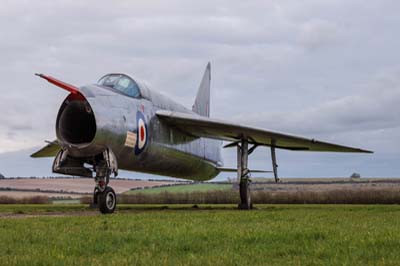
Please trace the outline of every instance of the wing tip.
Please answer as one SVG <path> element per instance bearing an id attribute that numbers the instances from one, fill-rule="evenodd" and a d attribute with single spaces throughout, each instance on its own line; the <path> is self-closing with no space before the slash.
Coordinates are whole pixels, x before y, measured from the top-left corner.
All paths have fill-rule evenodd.
<path id="1" fill-rule="evenodd" d="M 39 158 L 39 156 L 37 156 L 37 152 L 36 152 L 32 154 L 31 153 L 30 158 Z"/>
<path id="2" fill-rule="evenodd" d="M 361 149 L 359 148 L 351 148 L 353 149 L 349 152 L 358 153 L 362 153 L 373 154 L 374 152 L 375 151 Z"/>

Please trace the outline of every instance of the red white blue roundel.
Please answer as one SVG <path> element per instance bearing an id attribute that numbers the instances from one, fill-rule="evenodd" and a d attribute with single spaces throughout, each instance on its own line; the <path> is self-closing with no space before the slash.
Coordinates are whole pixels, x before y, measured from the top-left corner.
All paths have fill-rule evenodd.
<path id="1" fill-rule="evenodd" d="M 137 120 L 137 139 L 135 149 L 135 154 L 137 155 L 141 153 L 144 149 L 146 145 L 148 136 L 147 135 L 147 126 L 145 122 L 145 119 L 144 114 L 138 111 L 136 116 Z"/>

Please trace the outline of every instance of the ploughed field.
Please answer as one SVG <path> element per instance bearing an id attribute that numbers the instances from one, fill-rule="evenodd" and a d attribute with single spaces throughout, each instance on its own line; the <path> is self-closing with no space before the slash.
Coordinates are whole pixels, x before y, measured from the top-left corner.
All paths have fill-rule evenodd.
<path id="1" fill-rule="evenodd" d="M 95 183 L 92 178 L 31 178 L 10 179 L 0 179 L 0 196 L 5 196 L 18 198 L 36 196 L 42 196 L 64 198 L 79 198 L 86 194 L 92 195 Z M 117 193 L 123 193 L 132 189 L 156 187 L 175 183 L 174 182 L 164 181 L 131 180 L 121 179 L 112 179 L 110 183 L 116 192 Z"/>
<path id="2" fill-rule="evenodd" d="M 391 179 L 377 178 L 373 179 L 325 178 L 314 179 L 294 178 L 283 178 L 281 183 L 276 183 L 271 179 L 259 179 L 255 178 L 251 184 L 252 197 L 255 204 L 297 204 L 301 203 L 316 204 L 400 204 L 400 179 Z M 118 194 L 118 203 L 137 204 L 226 204 L 237 203 L 239 200 L 238 183 L 216 182 L 195 183 L 176 181 L 157 181 L 135 180 L 111 179 L 110 184 Z M 89 179 L 56 178 L 58 179 L 0 179 L 0 203 L 48 203 L 52 202 L 59 203 L 90 203 L 94 184 L 93 180 Z"/>
<path id="3" fill-rule="evenodd" d="M 0 205 L 0 257 L 1 265 L 398 265 L 400 258 L 400 205 L 257 205 L 257 210 L 247 211 L 238 211 L 235 205 L 119 205 L 115 215 L 101 215 L 83 205 Z"/>

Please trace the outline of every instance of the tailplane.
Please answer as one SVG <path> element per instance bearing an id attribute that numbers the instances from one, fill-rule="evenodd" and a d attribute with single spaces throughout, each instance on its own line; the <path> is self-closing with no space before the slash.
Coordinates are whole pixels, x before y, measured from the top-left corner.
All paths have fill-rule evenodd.
<path id="1" fill-rule="evenodd" d="M 211 72 L 211 68 L 210 63 L 208 63 L 199 87 L 195 101 L 194 106 L 193 104 L 192 110 L 196 113 L 202 116 L 209 117 L 210 115 L 210 90 Z"/>

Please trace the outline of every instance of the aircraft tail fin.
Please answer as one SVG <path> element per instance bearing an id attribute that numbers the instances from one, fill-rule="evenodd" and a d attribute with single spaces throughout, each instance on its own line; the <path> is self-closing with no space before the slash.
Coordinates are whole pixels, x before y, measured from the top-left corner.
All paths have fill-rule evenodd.
<path id="1" fill-rule="evenodd" d="M 210 115 L 210 90 L 211 72 L 211 68 L 210 61 L 207 65 L 207 66 L 200 84 L 195 101 L 194 106 L 193 104 L 192 110 L 196 113 L 202 116 L 209 117 Z"/>

